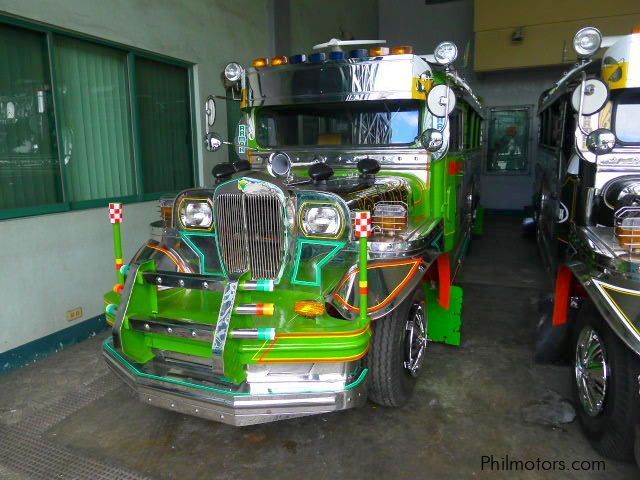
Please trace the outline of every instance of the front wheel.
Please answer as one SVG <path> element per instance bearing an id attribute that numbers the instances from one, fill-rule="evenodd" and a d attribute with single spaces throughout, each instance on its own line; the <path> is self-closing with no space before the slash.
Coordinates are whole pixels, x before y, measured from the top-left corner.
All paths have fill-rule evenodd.
<path id="1" fill-rule="evenodd" d="M 579 418 L 587 437 L 597 451 L 603 455 L 615 459 L 629 461 L 634 460 L 635 429 L 640 411 L 640 395 L 638 391 L 638 376 L 640 372 L 640 360 L 615 334 L 603 320 L 596 308 L 590 303 L 586 303 L 579 313 L 573 340 L 573 360 L 572 385 Z"/>
<path id="2" fill-rule="evenodd" d="M 422 288 L 418 287 L 404 302 L 388 315 L 373 321 L 373 337 L 370 350 L 366 359 L 366 364 L 369 370 L 369 398 L 379 405 L 396 407 L 404 405 L 409 399 L 414 389 L 417 378 L 421 372 L 427 347 L 427 317 Z"/>

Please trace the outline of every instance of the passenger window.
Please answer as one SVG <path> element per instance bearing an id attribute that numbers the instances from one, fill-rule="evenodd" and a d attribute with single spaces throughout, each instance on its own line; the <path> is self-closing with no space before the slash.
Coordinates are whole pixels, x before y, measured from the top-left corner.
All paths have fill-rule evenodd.
<path id="1" fill-rule="evenodd" d="M 462 146 L 462 113 L 459 109 L 455 109 L 451 114 L 449 118 L 449 126 L 450 140 L 449 151 L 454 152 L 460 151 Z"/>

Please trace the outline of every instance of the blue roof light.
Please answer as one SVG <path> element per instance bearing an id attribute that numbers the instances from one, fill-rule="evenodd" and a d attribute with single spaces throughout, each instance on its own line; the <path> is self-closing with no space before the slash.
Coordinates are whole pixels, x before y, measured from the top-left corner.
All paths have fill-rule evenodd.
<path id="1" fill-rule="evenodd" d="M 323 52 L 318 52 L 310 54 L 308 58 L 310 62 L 314 63 L 318 63 L 322 62 L 326 60 L 326 54 Z"/>
<path id="2" fill-rule="evenodd" d="M 289 63 L 292 64 L 303 63 L 307 61 L 307 56 L 304 54 L 297 54 L 289 57 Z"/>
<path id="3" fill-rule="evenodd" d="M 330 60 L 341 60 L 345 59 L 346 56 L 344 52 L 340 51 L 333 51 L 329 53 L 329 56 Z"/>
<path id="4" fill-rule="evenodd" d="M 369 56 L 369 52 L 368 49 L 360 48 L 362 49 L 355 49 L 350 51 L 349 53 L 349 57 L 352 58 L 364 58 Z"/>

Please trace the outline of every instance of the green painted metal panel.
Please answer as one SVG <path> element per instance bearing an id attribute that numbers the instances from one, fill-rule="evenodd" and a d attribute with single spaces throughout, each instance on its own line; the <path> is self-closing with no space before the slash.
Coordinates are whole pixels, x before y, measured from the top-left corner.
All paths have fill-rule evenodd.
<path id="1" fill-rule="evenodd" d="M 450 306 L 448 310 L 444 308 L 439 304 L 438 297 L 438 291 L 427 285 L 425 288 L 425 294 L 428 317 L 428 338 L 432 341 L 458 346 L 461 344 L 461 329 L 462 317 L 461 319 L 463 296 L 463 289 L 458 286 L 451 286 L 450 297 Z"/>

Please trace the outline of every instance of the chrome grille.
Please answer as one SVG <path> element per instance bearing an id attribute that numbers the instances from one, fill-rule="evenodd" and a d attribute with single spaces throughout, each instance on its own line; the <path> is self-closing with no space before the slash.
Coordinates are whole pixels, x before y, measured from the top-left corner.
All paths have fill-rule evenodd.
<path id="1" fill-rule="evenodd" d="M 284 260 L 286 241 L 284 218 L 284 208 L 278 196 L 270 194 L 246 194 L 240 193 L 222 193 L 216 197 L 216 219 L 219 243 L 222 260 L 228 273 L 239 274 L 250 271 L 253 279 L 273 279 L 277 277 Z"/>

